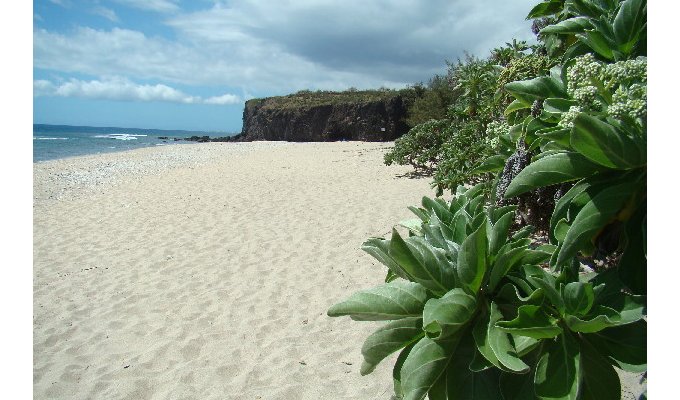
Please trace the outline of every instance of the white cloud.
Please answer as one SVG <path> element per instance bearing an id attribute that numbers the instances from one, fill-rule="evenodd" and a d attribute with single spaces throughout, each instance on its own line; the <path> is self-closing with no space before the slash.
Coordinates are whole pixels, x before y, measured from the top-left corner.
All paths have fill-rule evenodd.
<path id="1" fill-rule="evenodd" d="M 48 80 L 34 80 L 34 96 L 44 96 L 75 97 L 92 99 L 126 101 L 155 102 L 165 102 L 189 104 L 213 104 L 217 105 L 234 104 L 243 102 L 239 96 L 231 94 L 226 94 L 205 99 L 199 96 L 192 96 L 166 85 L 160 84 L 151 85 L 147 84 L 137 84 L 127 79 L 118 77 L 106 78 L 108 79 L 86 81 L 71 79 L 58 85 Z"/>
<path id="2" fill-rule="evenodd" d="M 204 100 L 204 104 L 224 105 L 235 104 L 241 103 L 243 101 L 239 96 L 231 94 L 223 94 L 225 95 L 210 97 Z"/>
<path id="3" fill-rule="evenodd" d="M 116 2 L 131 7 L 149 11 L 153 11 L 163 13 L 175 12 L 180 9 L 177 4 L 178 0 L 113 0 Z"/>
<path id="4" fill-rule="evenodd" d="M 492 47 L 501 45 L 513 38 L 529 39 L 533 36 L 524 17 L 536 0 L 478 0 L 474 2 L 462 0 L 387 0 L 371 2 L 360 0 L 333 1 L 329 0 L 294 0 L 283 2 L 264 2 L 252 0 L 217 1 L 211 9 L 183 14 L 175 1 L 163 0 L 148 1 L 116 0 L 130 6 L 174 14 L 164 22 L 175 31 L 172 40 L 128 29 L 99 30 L 83 27 L 65 33 L 43 30 L 34 30 L 34 67 L 64 73 L 77 73 L 98 76 L 125 76 L 135 80 L 151 80 L 189 85 L 238 87 L 243 92 L 285 93 L 302 89 L 335 89 L 381 87 L 396 87 L 425 80 L 446 70 L 445 60 L 455 61 L 465 50 L 484 57 Z"/>
<path id="5" fill-rule="evenodd" d="M 118 22 L 120 21 L 117 15 L 114 10 L 105 7 L 100 6 L 96 7 L 91 11 L 95 14 L 99 15 L 113 22 Z"/>

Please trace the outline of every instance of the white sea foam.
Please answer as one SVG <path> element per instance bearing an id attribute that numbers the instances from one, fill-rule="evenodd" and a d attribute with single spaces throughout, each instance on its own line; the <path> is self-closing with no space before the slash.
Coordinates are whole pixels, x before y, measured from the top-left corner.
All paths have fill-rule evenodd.
<path id="1" fill-rule="evenodd" d="M 137 140 L 138 137 L 145 137 L 148 135 L 128 134 L 121 133 L 121 134 L 115 133 L 117 134 L 95 135 L 92 137 L 97 138 L 104 138 L 120 140 Z"/>

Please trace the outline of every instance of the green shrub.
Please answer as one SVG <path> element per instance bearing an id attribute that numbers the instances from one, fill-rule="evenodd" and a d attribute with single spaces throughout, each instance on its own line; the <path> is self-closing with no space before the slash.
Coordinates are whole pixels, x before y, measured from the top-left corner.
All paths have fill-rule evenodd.
<path id="1" fill-rule="evenodd" d="M 390 165 L 394 163 L 400 165 L 410 165 L 415 169 L 417 173 L 428 174 L 432 174 L 441 157 L 441 148 L 444 143 L 452 134 L 452 127 L 450 121 L 446 120 L 430 120 L 414 127 L 406 134 L 396 140 L 393 148 L 385 154 L 384 161 L 386 165 Z"/>
<path id="2" fill-rule="evenodd" d="M 539 39 L 562 61 L 546 74 L 506 83 L 504 87 L 514 99 L 505 110 L 509 125 L 483 106 L 490 103 L 475 92 L 452 116 L 451 137 L 460 134 L 461 143 L 442 141 L 440 152 L 450 146 L 452 153 L 437 161 L 443 166 L 451 157 L 451 176 L 468 167 L 454 149 L 463 150 L 463 138 L 486 144 L 491 154 L 469 173 L 499 172 L 515 145 L 535 155 L 509 184 L 502 196 L 512 197 L 551 185 L 567 183 L 572 186 L 556 202 L 550 221 L 548 243 L 532 235 L 530 225 L 511 232 L 516 210 L 514 206 L 497 207 L 486 194 L 493 189 L 488 181 L 467 190 L 460 186 L 450 202 L 424 197 L 420 208 L 409 207 L 419 219 L 401 223 L 410 231 L 406 238 L 393 229 L 391 239 L 371 238 L 361 247 L 389 269 L 383 286 L 359 292 L 329 309 L 328 316 L 348 316 L 356 320 L 390 320 L 364 342 L 362 374 L 370 373 L 381 360 L 399 350 L 393 372 L 395 393 L 400 399 L 420 399 L 620 399 L 621 385 L 615 368 L 637 373 L 646 371 L 646 164 L 647 119 L 646 88 L 646 1 L 546 0 L 532 9 L 529 18 L 549 17 L 553 24 L 541 28 Z M 582 262 L 601 261 L 594 271 L 584 270 Z M 483 129 L 496 137 L 482 139 L 478 134 Z M 481 76 L 471 67 L 470 79 Z"/>

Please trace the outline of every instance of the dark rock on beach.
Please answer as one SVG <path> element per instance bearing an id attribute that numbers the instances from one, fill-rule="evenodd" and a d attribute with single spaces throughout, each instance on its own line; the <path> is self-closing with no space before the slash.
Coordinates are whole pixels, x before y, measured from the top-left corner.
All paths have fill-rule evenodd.
<path id="1" fill-rule="evenodd" d="M 406 133 L 409 128 L 403 120 L 407 113 L 407 106 L 402 94 L 398 91 L 380 91 L 316 92 L 303 91 L 293 95 L 250 100 L 246 102 L 243 115 L 243 127 L 242 136 L 237 140 L 248 141 L 258 140 L 281 141 L 340 141 L 344 140 L 367 141 L 392 141 Z"/>

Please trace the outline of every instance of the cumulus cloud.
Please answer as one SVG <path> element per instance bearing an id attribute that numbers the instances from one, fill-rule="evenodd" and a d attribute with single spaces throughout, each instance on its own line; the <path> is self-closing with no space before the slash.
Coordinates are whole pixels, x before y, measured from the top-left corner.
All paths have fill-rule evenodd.
<path id="1" fill-rule="evenodd" d="M 147 84 L 137 84 L 125 78 L 114 77 L 101 80 L 95 80 L 87 81 L 72 79 L 62 83 L 56 83 L 46 80 L 34 80 L 34 96 L 44 96 L 75 97 L 92 99 L 126 101 L 155 102 L 165 102 L 189 104 L 213 104 L 217 105 L 236 104 L 243 101 L 238 95 L 226 94 L 205 99 L 199 96 L 192 96 L 166 85 L 160 84 L 151 85 Z"/>
<path id="2" fill-rule="evenodd" d="M 365 88 L 382 86 L 395 87 L 426 80 L 436 73 L 445 72 L 445 60 L 455 61 L 467 51 L 484 57 L 490 49 L 512 39 L 531 39 L 530 23 L 523 19 L 535 0 L 504 1 L 500 0 L 387 0 L 368 2 L 361 0 L 294 0 L 283 2 L 264 2 L 252 0 L 218 1 L 209 9 L 184 14 L 175 1 L 163 0 L 146 1 L 116 0 L 131 6 L 172 14 L 164 22 L 175 31 L 172 39 L 146 35 L 139 31 L 124 29 L 100 30 L 84 27 L 65 33 L 42 30 L 34 30 L 34 64 L 37 68 L 98 76 L 120 75 L 139 80 L 145 79 L 192 85 L 221 85 L 240 88 L 244 91 L 284 93 L 301 89 L 345 89 L 349 87 Z"/>

